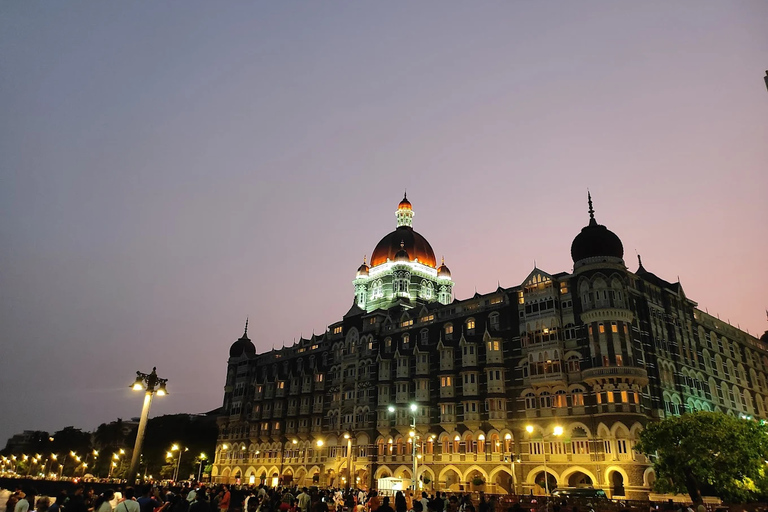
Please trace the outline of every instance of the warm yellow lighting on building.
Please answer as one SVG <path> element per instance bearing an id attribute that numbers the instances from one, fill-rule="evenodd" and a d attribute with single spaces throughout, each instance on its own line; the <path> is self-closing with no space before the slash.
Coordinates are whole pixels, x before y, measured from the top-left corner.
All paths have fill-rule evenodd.
<path id="1" fill-rule="evenodd" d="M 554 432 L 553 432 L 555 436 L 559 436 L 563 434 L 564 431 L 562 426 L 557 426 L 554 428 Z"/>
<path id="2" fill-rule="evenodd" d="M 525 428 L 525 430 L 529 433 L 533 433 L 534 429 L 535 428 L 531 425 L 527 425 Z"/>

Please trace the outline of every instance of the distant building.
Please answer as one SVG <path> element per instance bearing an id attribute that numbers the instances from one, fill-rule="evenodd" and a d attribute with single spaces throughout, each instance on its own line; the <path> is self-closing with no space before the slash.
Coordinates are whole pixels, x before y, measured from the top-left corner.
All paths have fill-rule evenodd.
<path id="1" fill-rule="evenodd" d="M 30 452 L 41 446 L 43 442 L 48 440 L 49 436 L 48 432 L 42 431 L 25 430 L 21 433 L 15 435 L 8 439 L 4 451 L 7 453 L 19 453 Z"/>
<path id="2" fill-rule="evenodd" d="M 572 242 L 573 271 L 550 273 L 535 267 L 520 285 L 453 301 L 452 275 L 443 261 L 439 266 L 429 243 L 412 228 L 413 207 L 405 197 L 396 209 L 397 228 L 378 243 L 370 259 L 358 268 L 354 282 L 355 300 L 350 310 L 324 333 L 282 349 L 258 354 L 246 331 L 230 348 L 222 413 L 212 478 L 218 482 L 268 483 L 287 482 L 369 488 L 388 475 L 410 481 L 413 471 L 411 420 L 416 421 L 418 485 L 427 490 L 469 490 L 482 487 L 486 492 L 544 493 L 546 469 L 549 487 L 588 485 L 603 488 L 611 496 L 646 497 L 655 478 L 647 458 L 633 450 L 639 433 L 649 421 L 697 410 L 713 410 L 744 417 L 768 418 L 768 355 L 766 343 L 698 309 L 678 282 L 669 282 L 648 271 L 639 260 L 635 272 L 626 267 L 621 239 L 597 221 L 589 198 L 589 221 Z"/>

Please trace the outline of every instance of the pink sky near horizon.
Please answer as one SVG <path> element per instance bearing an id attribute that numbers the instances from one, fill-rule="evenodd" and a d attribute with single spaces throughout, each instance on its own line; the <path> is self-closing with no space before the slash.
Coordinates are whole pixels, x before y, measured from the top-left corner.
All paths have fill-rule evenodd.
<path id="1" fill-rule="evenodd" d="M 759 336 L 767 329 L 768 95 L 763 79 L 768 63 L 768 3 L 680 2 L 487 3 L 285 4 L 217 5 L 207 4 L 6 3 L 0 7 L 0 184 L 0 285 L 3 291 L 1 401 L 0 441 L 24 429 L 94 428 L 102 422 L 139 415 L 142 400 L 127 389 L 137 371 L 157 370 L 168 381 L 170 396 L 153 404 L 153 414 L 207 411 L 221 405 L 228 350 L 250 315 L 249 334 L 260 351 L 289 344 L 340 319 L 352 304 L 354 271 L 382 237 L 395 227 L 394 211 L 406 187 L 415 212 L 414 225 L 453 271 L 457 299 L 521 283 L 534 266 L 551 273 L 571 270 L 570 243 L 587 221 L 586 190 L 592 191 L 597 219 L 622 238 L 627 266 L 635 271 L 639 252 L 646 269 L 671 282 L 680 279 L 686 293 L 699 307 Z"/>

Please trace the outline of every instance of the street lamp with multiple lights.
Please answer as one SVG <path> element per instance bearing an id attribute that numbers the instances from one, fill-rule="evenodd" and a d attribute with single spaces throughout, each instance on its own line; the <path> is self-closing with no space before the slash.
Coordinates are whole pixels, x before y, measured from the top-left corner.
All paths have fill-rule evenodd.
<path id="1" fill-rule="evenodd" d="M 412 449 L 413 472 L 412 477 L 412 486 L 414 494 L 416 496 L 417 488 L 417 469 L 418 465 L 417 458 L 417 442 L 416 419 L 416 411 L 418 410 L 418 406 L 413 402 L 409 407 L 412 419 L 411 428 L 409 432 L 409 437 L 411 437 Z M 388 413 L 395 413 L 396 409 L 393 405 L 388 406 Z"/>
<path id="2" fill-rule="evenodd" d="M 178 451 L 179 453 L 173 477 L 173 481 L 176 482 L 178 479 L 182 454 L 189 449 L 185 447 L 181 448 L 178 444 L 174 444 L 171 449 L 171 455 L 173 451 Z"/>
<path id="3" fill-rule="evenodd" d="M 163 396 L 167 394 L 166 384 L 167 380 L 158 377 L 154 366 L 152 372 L 147 374 L 137 371 L 137 377 L 131 388 L 136 391 L 145 390 L 145 396 L 135 444 L 130 467 L 128 473 L 129 477 L 137 473 L 140 457 L 144 434 L 148 418 L 150 406 L 154 395 Z"/>
<path id="4" fill-rule="evenodd" d="M 202 474 L 204 465 L 207 460 L 207 455 L 203 452 L 202 451 L 196 459 L 199 464 L 199 468 L 197 481 L 200 482 L 202 478 Z"/>
<path id="5" fill-rule="evenodd" d="M 550 492 L 549 490 L 547 465 L 546 448 L 542 442 L 542 452 L 544 459 L 544 473 L 545 487 L 546 495 L 549 496 Z M 542 440 L 548 437 L 560 437 L 563 433 L 563 427 L 559 426 L 555 426 L 552 433 L 548 434 L 543 434 L 543 432 L 541 436 Z M 526 431 L 531 435 L 535 430 L 534 425 L 526 425 Z"/>

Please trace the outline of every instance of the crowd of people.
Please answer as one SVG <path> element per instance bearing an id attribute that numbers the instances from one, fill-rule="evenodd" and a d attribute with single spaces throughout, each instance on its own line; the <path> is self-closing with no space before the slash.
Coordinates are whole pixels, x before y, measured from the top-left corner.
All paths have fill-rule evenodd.
<path id="1" fill-rule="evenodd" d="M 0 512 L 523 512 L 520 504 L 500 503 L 495 495 L 488 498 L 481 494 L 478 501 L 473 501 L 471 494 L 448 494 L 444 492 L 414 494 L 410 492 L 397 491 L 389 495 L 381 495 L 376 491 L 285 487 L 272 488 L 264 486 L 219 485 L 194 487 L 189 485 L 165 486 L 147 484 L 137 489 L 132 487 L 109 489 L 98 495 L 81 483 L 70 493 L 62 492 L 55 497 L 39 496 L 32 490 L 0 491 Z M 591 512 L 566 509 L 552 512 Z"/>
<path id="2" fill-rule="evenodd" d="M 0 512 L 500 512 L 496 498 L 486 499 L 482 496 L 477 510 L 469 495 L 448 495 L 440 492 L 430 495 L 423 491 L 420 497 L 399 490 L 392 496 L 381 496 L 375 491 L 352 490 L 285 487 L 278 488 L 218 485 L 194 487 L 187 485 L 173 487 L 147 484 L 137 489 L 132 487 L 109 489 L 98 495 L 83 484 L 78 484 L 71 493 L 64 492 L 52 497 L 40 496 L 32 489 L 0 490 Z"/>
<path id="3" fill-rule="evenodd" d="M 106 490 L 98 495 L 90 488 L 81 483 L 68 493 L 63 491 L 54 497 L 40 496 L 32 489 L 0 490 L 0 512 L 530 512 L 630 512 L 626 504 L 607 501 L 597 506 L 587 503 L 539 499 L 525 496 L 518 500 L 500 502 L 496 496 L 485 497 L 482 493 L 474 499 L 471 494 L 448 494 L 444 492 L 414 494 L 410 492 L 397 491 L 392 495 L 380 495 L 377 491 L 307 488 L 228 485 L 196 486 L 187 484 L 168 486 L 147 484 L 137 488 L 129 486 Z M 676 506 L 670 502 L 660 507 L 651 502 L 650 508 L 646 505 L 643 512 L 707 512 L 702 505 L 698 509 Z"/>

